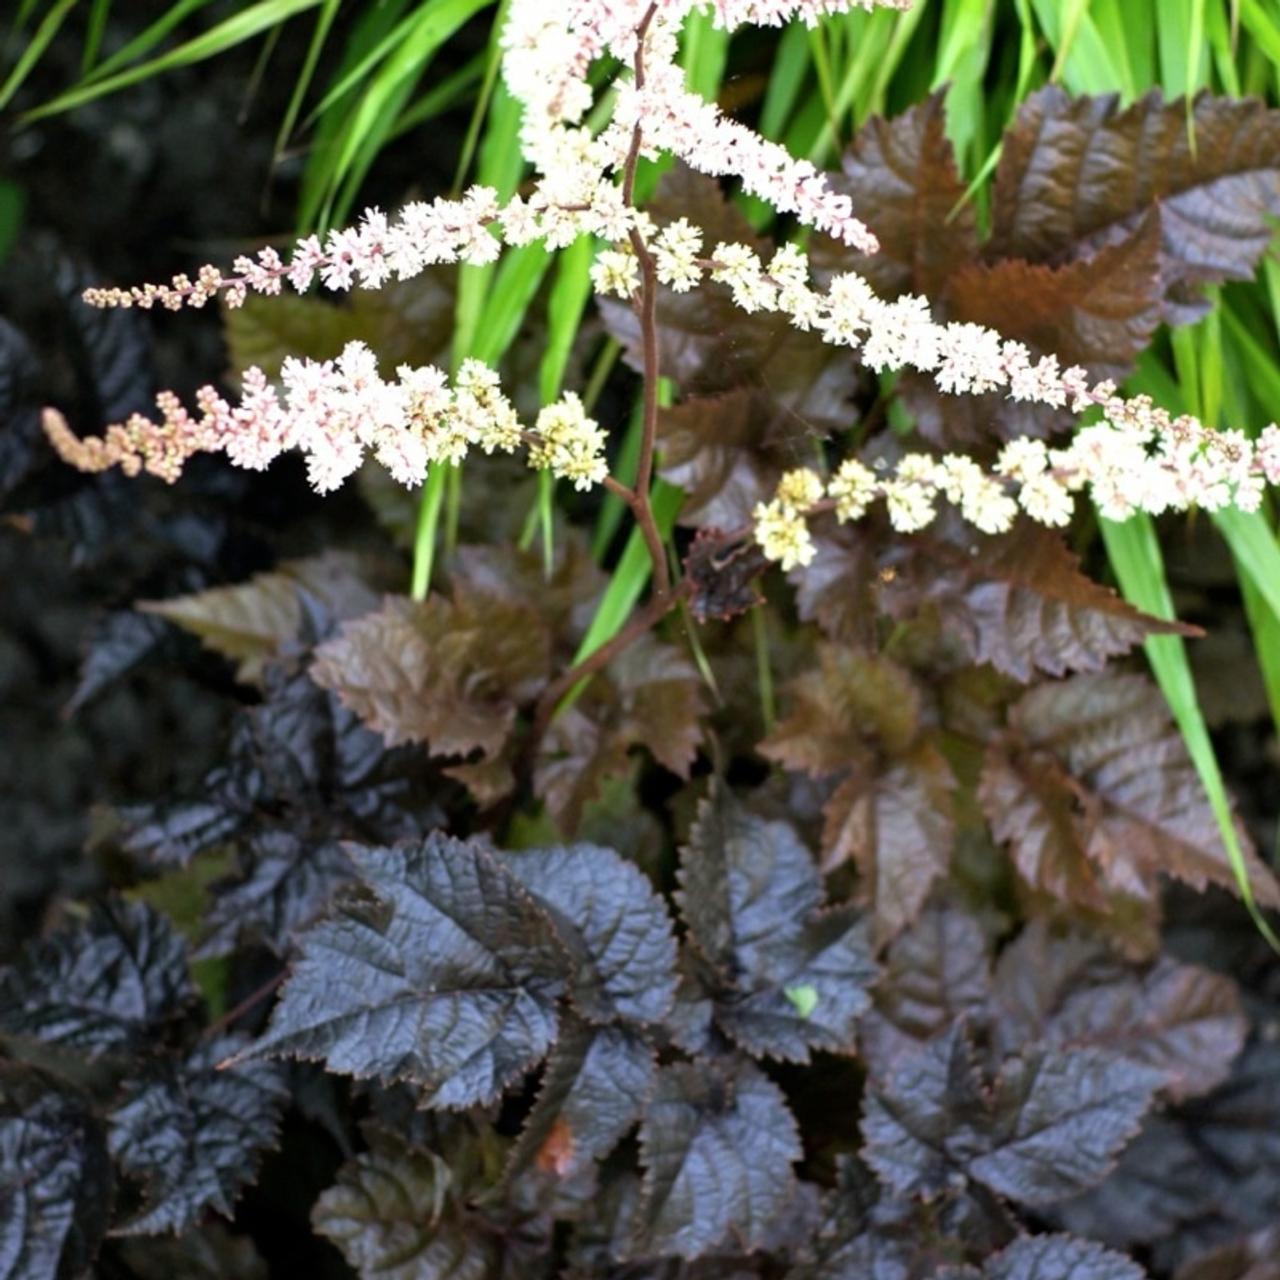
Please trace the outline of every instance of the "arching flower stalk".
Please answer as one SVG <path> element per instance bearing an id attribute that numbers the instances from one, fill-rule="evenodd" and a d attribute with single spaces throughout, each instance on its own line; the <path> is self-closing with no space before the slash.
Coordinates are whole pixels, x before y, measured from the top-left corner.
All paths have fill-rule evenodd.
<path id="1" fill-rule="evenodd" d="M 286 361 L 278 389 L 256 368 L 245 375 L 241 403 L 232 408 L 209 387 L 200 391 L 195 418 L 168 392 L 159 396 L 160 422 L 137 416 L 96 438 L 78 439 L 56 411 L 46 413 L 47 434 L 65 460 L 90 471 L 114 465 L 174 480 L 194 452 L 223 451 L 234 464 L 260 470 L 286 448 L 304 452 L 312 485 L 325 492 L 341 484 L 370 452 L 403 484 L 416 485 L 432 462 L 460 460 L 470 448 L 511 451 L 525 442 L 530 463 L 582 486 L 605 482 L 625 497 L 648 537 L 659 595 L 667 591 L 665 557 L 653 526 L 647 491 L 656 434 L 656 283 L 681 292 L 712 282 L 723 284 L 743 312 L 770 311 L 836 345 L 851 347 L 873 371 L 914 369 L 951 395 L 1003 392 L 1013 400 L 1102 414 L 1061 449 L 1027 437 L 1007 443 L 989 472 L 966 456 L 911 453 L 881 470 L 847 458 L 826 478 L 808 470 L 785 475 L 775 496 L 755 509 L 755 536 L 765 555 L 789 568 L 807 564 L 815 554 L 807 520 L 818 511 L 854 521 L 881 500 L 894 527 L 908 533 L 927 526 L 944 498 L 978 529 L 992 534 L 1008 529 L 1020 512 L 1046 525 L 1064 525 L 1082 491 L 1110 518 L 1193 507 L 1257 509 L 1265 483 L 1280 484 L 1280 429 L 1272 424 L 1255 443 L 1238 430 L 1214 431 L 1186 414 L 1175 418 L 1146 398 L 1124 399 L 1113 387 L 976 324 L 934 322 L 927 298 L 909 295 L 885 302 L 858 273 L 846 272 L 815 288 L 805 254 L 793 244 L 780 247 L 766 265 L 748 245 L 719 243 L 704 257 L 701 231 L 682 217 L 660 228 L 630 201 L 638 156 L 675 155 L 702 173 L 731 178 L 778 210 L 865 253 L 876 249 L 875 238 L 821 174 L 688 91 L 677 58 L 677 33 L 695 0 L 574 0 L 562 5 L 513 0 L 502 38 L 506 84 L 525 109 L 520 143 L 537 176 L 530 193 L 501 206 L 493 189 L 475 186 L 460 199 L 410 203 L 393 218 L 369 208 L 353 227 L 299 240 L 287 259 L 272 247 L 236 260 L 230 275 L 211 265 L 162 285 L 89 290 L 85 300 L 100 306 L 202 306 L 217 295 L 235 307 L 252 291 L 371 288 L 415 276 L 434 263 L 490 263 L 508 246 L 541 240 L 554 249 L 589 234 L 607 242 L 591 272 L 596 291 L 630 299 L 639 309 L 646 343 L 646 413 L 640 482 L 631 490 L 606 476 L 603 433 L 572 394 L 544 410 L 532 430 L 522 429 L 492 370 L 468 361 L 450 388 L 440 370 L 401 367 L 394 382 L 381 379 L 373 355 L 357 342 L 333 362 Z M 769 25 L 873 6 L 877 0 L 714 0 L 715 21 L 729 30 L 748 22 Z M 593 62 L 608 54 L 623 61 L 612 120 L 595 136 L 581 123 L 596 100 L 587 77 Z M 910 0 L 878 0 L 903 9 Z"/>

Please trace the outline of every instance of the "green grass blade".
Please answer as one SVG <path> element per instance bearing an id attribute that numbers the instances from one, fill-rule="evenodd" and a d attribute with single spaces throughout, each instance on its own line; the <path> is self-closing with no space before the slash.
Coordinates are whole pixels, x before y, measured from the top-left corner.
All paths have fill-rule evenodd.
<path id="1" fill-rule="evenodd" d="M 391 133 L 389 140 L 395 139 L 444 113 L 472 93 L 481 82 L 486 64 L 486 56 L 482 53 L 475 56 L 456 71 L 435 85 L 402 111 Z"/>
<path id="2" fill-rule="evenodd" d="M 1183 639 L 1177 635 L 1148 637 L 1144 645 L 1153 673 L 1164 694 L 1210 802 L 1242 898 L 1257 928 L 1274 948 L 1280 951 L 1280 941 L 1257 907 L 1224 781 L 1199 704 Z M 1149 613 L 1170 620 L 1175 616 L 1164 575 L 1163 560 L 1152 520 L 1142 513 L 1122 523 L 1099 519 L 1108 554 L 1126 600 Z"/>
<path id="3" fill-rule="evenodd" d="M 277 162 L 291 137 L 321 54 L 342 0 L 323 0 L 303 64 L 294 86 L 277 134 L 274 147 L 274 157 Z"/>
<path id="4" fill-rule="evenodd" d="M 193 14 L 211 4 L 214 0 L 176 0 L 148 27 L 120 48 L 96 64 L 85 78 L 86 82 L 93 82 L 106 77 L 149 53 L 175 28 Z"/>
<path id="5" fill-rule="evenodd" d="M 317 6 L 322 0 L 259 0 L 209 30 L 168 52 L 138 66 L 86 82 L 69 90 L 52 101 L 24 114 L 20 119 L 25 123 L 78 107 L 88 102 L 172 69 L 204 61 L 274 28 L 297 14 Z M 0 92 L 0 108 L 6 103 L 10 88 L 7 84 Z M 70 7 L 76 0 L 63 0 L 53 14 Z M 33 52 L 30 47 L 24 57 L 24 63 Z"/>
<path id="6" fill-rule="evenodd" d="M 1243 512 L 1232 507 L 1212 513 L 1212 520 L 1228 544 L 1236 561 L 1251 581 L 1259 596 L 1280 620 L 1280 546 L 1265 516 L 1260 512 Z"/>
<path id="7" fill-rule="evenodd" d="M 0 89 L 0 111 L 6 107 L 53 40 L 78 0 L 58 0 L 41 21 L 10 74 Z"/>
<path id="8" fill-rule="evenodd" d="M 638 528 L 632 530 L 620 561 L 612 573 L 608 587 L 593 620 L 574 657 L 574 663 L 581 661 L 614 636 L 630 617 L 651 576 L 652 566 L 643 537 Z M 664 540 L 670 536 L 676 516 L 684 498 L 684 491 L 659 479 L 654 485 L 651 501 L 656 525 Z"/>
<path id="9" fill-rule="evenodd" d="M 302 177 L 298 207 L 298 227 L 300 231 L 320 229 L 320 213 L 326 197 L 334 185 L 332 160 L 346 123 L 358 82 L 354 82 L 346 95 L 336 100 L 327 108 L 314 110 L 307 122 L 315 121 L 315 131 Z M 343 59 L 330 80 L 331 85 L 339 82 L 374 49 L 395 26 L 408 6 L 410 0 L 385 0 L 384 3 L 367 10 L 347 36 L 344 44 Z"/>
<path id="10" fill-rule="evenodd" d="M 342 186 L 330 194 L 323 221 L 344 221 L 370 167 L 389 137 L 400 114 L 439 48 L 467 21 L 493 0 L 428 0 L 415 11 L 410 29 L 373 73 L 354 108 L 335 151 L 330 182 Z"/>
<path id="11" fill-rule="evenodd" d="M 87 75 L 97 61 L 110 12 L 112 0 L 93 0 L 89 16 L 81 64 L 81 75 Z"/>
<path id="12" fill-rule="evenodd" d="M 429 468 L 419 508 L 415 536 L 410 592 L 412 600 L 420 601 L 426 598 L 432 577 L 438 529 L 450 466 L 436 465 Z"/>
<path id="13" fill-rule="evenodd" d="M 730 33 L 714 25 L 714 12 L 709 8 L 696 8 L 690 12 L 684 27 L 681 63 L 685 70 L 687 88 L 709 100 L 714 99 L 722 81 L 727 61 Z"/>
<path id="14" fill-rule="evenodd" d="M 766 138 L 776 139 L 781 136 L 794 109 L 810 67 L 811 53 L 807 34 L 803 24 L 795 23 L 787 25 L 780 37 L 761 111 L 760 130 Z"/>

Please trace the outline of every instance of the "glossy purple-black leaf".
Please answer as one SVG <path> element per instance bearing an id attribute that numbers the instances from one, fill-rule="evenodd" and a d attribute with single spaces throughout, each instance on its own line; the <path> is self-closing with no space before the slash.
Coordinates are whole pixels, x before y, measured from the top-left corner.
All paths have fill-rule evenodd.
<path id="1" fill-rule="evenodd" d="M 198 958 L 223 955 L 250 943 L 261 943 L 283 954 L 298 931 L 318 918 L 338 888 L 352 878 L 352 865 L 342 845 L 330 840 L 312 840 L 285 829 L 269 829 L 251 834 L 241 851 L 241 872 L 235 879 L 212 886 L 212 903 L 204 918 L 204 933 L 195 953 Z"/>
<path id="2" fill-rule="evenodd" d="M 994 1257 L 987 1260 L 981 1273 L 984 1280 L 1143 1280 L 1145 1272 L 1132 1261 L 1091 1241 L 1060 1235 L 1027 1236 L 1016 1241 Z"/>
<path id="3" fill-rule="evenodd" d="M 335 914 L 302 932 L 300 952 L 268 1028 L 249 1053 L 323 1060 L 332 1072 L 412 1082 L 423 1089 L 423 1102 L 434 1107 L 465 1107 L 492 1100 L 546 1054 L 558 1035 L 557 998 L 564 990 L 570 961 L 546 911 L 499 859 L 482 847 L 435 834 L 414 845 L 348 848 L 360 881 L 338 893 Z"/>
<path id="4" fill-rule="evenodd" d="M 210 1209 L 230 1218 L 239 1193 L 254 1177 L 261 1154 L 275 1143 L 282 1108 L 287 1098 L 283 1072 L 275 1063 L 251 1062 L 221 1068 L 219 1064 L 242 1045 L 240 1041 L 226 1038 L 201 1044 L 185 1058 L 170 1058 L 147 1064 L 139 1075 L 125 1082 L 122 1101 L 109 1114 L 109 1149 L 123 1174 L 143 1184 L 143 1202 L 136 1214 L 114 1229 L 121 1234 L 153 1234 L 184 1231 Z"/>
<path id="5" fill-rule="evenodd" d="M 216 843 L 255 830 L 281 826 L 300 837 L 318 841 L 344 838 L 383 841 L 422 834 L 441 820 L 431 776 L 420 753 L 411 748 L 388 749 L 381 737 L 368 729 L 334 695 L 316 686 L 304 673 L 268 670 L 265 702 L 238 715 L 223 762 L 208 773 L 193 798 L 124 810 L 127 849 L 166 866 L 186 861 L 197 852 Z"/>
<path id="6" fill-rule="evenodd" d="M 642 871 L 609 848 L 580 844 L 500 854 L 505 866 L 545 908 L 575 964 L 570 993 L 580 1012 L 591 1021 L 604 1021 L 616 1017 L 656 1024 L 668 1014 L 674 1002 L 676 949 L 669 912 Z"/>
<path id="7" fill-rule="evenodd" d="M 186 949 L 165 918 L 145 904 L 112 897 L 94 906 L 86 922 L 63 928 L 46 939 L 31 942 L 12 967 L 0 971 L 0 1036 L 30 1038 L 70 1048 L 92 1059 L 105 1053 L 126 1053 L 142 1047 L 166 1023 L 181 1015 L 197 995 L 189 974 Z"/>
<path id="8" fill-rule="evenodd" d="M 596 1161 L 606 1156 L 640 1118 L 657 1077 L 653 1052 L 636 1034 L 619 1026 L 599 1027 L 568 1019 L 558 1042 L 548 1059 L 535 1103 L 511 1155 L 508 1176 L 522 1175 L 551 1192 L 590 1171 Z"/>
<path id="9" fill-rule="evenodd" d="M 869 1005 L 868 987 L 876 975 L 863 916 L 847 906 L 822 911 L 824 894 L 815 861 L 788 822 L 770 821 L 749 812 L 722 786 L 701 807 L 680 864 L 680 906 L 694 943 L 708 962 L 714 987 L 715 1016 L 720 1027 L 750 1053 L 806 1062 L 812 1048 L 847 1054 L 855 1051 L 858 1018 Z"/>
<path id="10" fill-rule="evenodd" d="M 864 1108 L 865 1159 L 899 1192 L 932 1196 L 972 1178 L 1000 1194 L 1026 1204 L 1049 1204 L 1100 1183 L 1135 1133 L 1162 1080 L 1158 1072 L 1097 1051 L 1062 1052 L 1031 1047 L 1007 1062 L 991 1085 L 982 1078 L 964 1025 L 959 1023 L 871 1090 Z"/>
<path id="11" fill-rule="evenodd" d="M 989 1150 L 969 1162 L 968 1171 L 985 1185 L 1011 1199 L 1030 1205 L 1053 1203 L 1101 1181 L 1137 1130 L 1163 1080 L 1161 1072 L 1097 1050 L 1061 1051 L 1035 1047 L 1007 1061 L 992 1087 Z"/>
<path id="12" fill-rule="evenodd" d="M 0 1063 L 0 1280 L 76 1280 L 86 1274 L 108 1224 L 112 1190 L 112 1173 L 102 1125 L 91 1117 L 79 1099 L 28 1068 Z"/>
<path id="13" fill-rule="evenodd" d="M 266 1263 L 249 1236 L 234 1234 L 216 1221 L 190 1230 L 177 1238 L 125 1238 L 113 1248 L 125 1265 L 130 1280 L 271 1280 Z"/>
<path id="14" fill-rule="evenodd" d="M 991 992 L 991 948 L 979 919 L 955 906 L 941 905 L 926 909 L 917 921 L 893 942 L 884 961 L 884 975 L 873 991 L 873 1005 L 861 1021 L 861 1045 L 871 1071 L 886 1077 L 906 1057 L 917 1052 L 959 1018 L 977 1015 L 984 1010 Z"/>
<path id="15" fill-rule="evenodd" d="M 780 1089 L 752 1066 L 741 1062 L 731 1071 L 707 1064 L 676 1064 L 662 1069 L 640 1127 L 640 1149 L 644 1175 L 627 1252 L 636 1257 L 669 1254 L 689 1259 L 716 1252 L 746 1253 L 762 1246 L 790 1205 L 798 1187 L 792 1166 L 802 1155 L 798 1131 Z"/>

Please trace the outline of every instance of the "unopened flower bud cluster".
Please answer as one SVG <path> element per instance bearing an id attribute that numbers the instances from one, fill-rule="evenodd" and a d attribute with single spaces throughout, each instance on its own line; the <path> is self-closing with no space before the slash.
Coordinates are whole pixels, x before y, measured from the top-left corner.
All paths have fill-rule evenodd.
<path id="1" fill-rule="evenodd" d="M 1031 438 L 1014 439 L 1001 450 L 990 474 L 964 455 L 908 453 L 883 474 L 855 459 L 844 460 L 827 480 L 808 467 L 784 473 L 771 501 L 758 503 L 754 511 L 754 533 L 766 556 L 787 570 L 811 563 L 817 550 L 807 522 L 813 515 L 830 510 L 841 523 L 862 519 L 874 501 L 883 500 L 891 526 L 903 533 L 916 533 L 931 524 L 943 499 L 979 530 L 990 535 L 1009 531 L 1020 512 L 1044 525 L 1061 526 L 1070 522 L 1076 492 L 1087 490 L 1103 516 L 1121 521 L 1139 510 L 1153 515 L 1194 505 L 1213 510 L 1228 505 L 1255 511 L 1266 483 L 1280 484 L 1280 426 L 1271 423 L 1254 442 L 1235 430 L 1209 434 L 1191 419 L 1172 419 L 1162 431 L 1152 421 L 1161 415 L 1151 405 L 1120 401 L 1112 406 L 1122 424 L 1106 421 L 1082 429 L 1070 445 L 1059 450 Z"/>
<path id="2" fill-rule="evenodd" d="M 352 341 L 335 360 L 287 359 L 282 366 L 279 391 L 256 366 L 245 373 L 240 404 L 232 406 L 208 386 L 197 394 L 198 415 L 190 415 L 171 392 L 158 395 L 159 423 L 137 413 L 124 423 L 110 426 L 102 437 L 78 438 L 55 409 L 45 411 L 45 430 L 59 455 L 82 470 L 99 471 L 118 465 L 130 476 L 146 472 L 173 483 L 195 453 L 222 452 L 239 467 L 262 471 L 284 451 L 296 448 L 304 455 L 310 481 L 319 493 L 337 489 L 371 453 L 402 485 L 416 486 L 433 462 L 459 462 L 471 448 L 511 453 L 527 442 L 530 464 L 584 488 L 605 478 L 604 434 L 573 393 L 543 408 L 532 432 L 523 428 L 494 371 L 477 360 L 464 361 L 450 386 L 446 374 L 434 367 L 401 366 L 394 381 L 380 377 L 375 356 L 362 342 Z"/>
<path id="3" fill-rule="evenodd" d="M 1034 358 L 1026 346 L 973 323 L 935 323 L 925 298 L 907 295 L 888 303 L 874 294 L 864 277 L 850 271 L 834 277 L 824 292 L 811 287 L 806 256 L 792 245 L 777 250 L 767 267 L 749 245 L 719 243 L 707 259 L 700 258 L 701 239 L 682 221 L 656 235 L 654 257 L 660 280 L 685 290 L 704 275 L 727 286 L 743 311 L 779 311 L 799 329 L 818 331 L 826 341 L 859 350 L 864 363 L 879 371 L 907 368 L 932 375 L 940 390 L 953 395 L 1002 391 L 1011 398 L 1079 412 L 1100 407 L 1103 420 L 1080 430 L 1069 447 L 1051 450 L 1042 441 L 1021 437 L 1007 445 L 990 476 L 969 457 L 912 453 L 901 459 L 890 475 L 878 476 L 855 460 L 844 463 L 827 490 L 839 519 L 857 519 L 874 499 L 884 500 L 892 526 L 905 533 L 926 528 L 944 498 L 983 533 L 1008 531 L 1020 511 L 1047 525 L 1065 525 L 1071 517 L 1074 494 L 1085 489 L 1103 516 L 1121 521 L 1134 513 L 1234 506 L 1250 512 L 1259 506 L 1265 484 L 1280 481 L 1280 433 L 1273 425 L 1256 444 L 1238 430 L 1212 431 L 1191 416 L 1172 417 L 1146 397 L 1124 400 L 1111 382 L 1092 383 L 1083 367 L 1060 368 L 1055 356 Z M 793 473 L 788 473 L 774 500 L 755 509 L 757 537 L 767 554 L 789 567 L 810 562 L 813 554 Z"/>

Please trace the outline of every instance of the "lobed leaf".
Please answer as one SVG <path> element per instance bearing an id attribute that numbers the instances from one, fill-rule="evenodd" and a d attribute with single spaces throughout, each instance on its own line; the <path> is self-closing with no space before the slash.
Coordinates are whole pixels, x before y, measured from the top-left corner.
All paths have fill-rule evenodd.
<path id="1" fill-rule="evenodd" d="M 576 831 L 586 808 L 602 795 L 606 783 L 629 772 L 631 750 L 644 746 L 667 771 L 687 779 L 703 736 L 701 718 L 704 711 L 702 680 L 692 662 L 675 648 L 645 635 L 610 662 L 605 672 L 595 676 L 580 697 L 556 716 L 543 738 L 534 770 L 534 789 L 563 830 Z"/>
<path id="2" fill-rule="evenodd" d="M 420 753 L 407 748 L 391 750 L 332 694 L 318 687 L 306 674 L 273 667 L 268 673 L 264 702 L 241 713 L 234 723 L 224 761 L 205 776 L 195 798 L 165 804 L 134 806 L 123 811 L 126 849 L 160 863 L 181 863 L 214 843 L 245 834 L 283 828 L 317 848 L 336 838 L 390 840 L 423 833 L 443 818 L 436 799 L 440 784 L 426 772 Z"/>
<path id="3" fill-rule="evenodd" d="M 1081 257 L 1129 235 L 1155 205 L 1160 209 L 1160 275 L 1167 299 L 1167 318 L 1183 324 L 1208 309 L 1200 291 L 1205 284 L 1250 277 L 1272 238 L 1270 222 L 1280 211 L 1280 111 L 1256 102 L 1199 94 L 1188 108 L 1153 91 L 1122 111 L 1115 95 L 1073 99 L 1054 85 L 1028 97 L 1006 135 L 996 175 L 989 254 L 1045 262 Z"/>
<path id="4" fill-rule="evenodd" d="M 1234 982 L 1223 976 L 1162 957 L 1144 971 L 1123 965 L 1097 941 L 1078 936 L 1053 937 L 1041 922 L 1034 922 L 1000 955 L 994 990 L 997 1039 L 1007 1050 L 1026 1043 L 1102 1049 L 1163 1073 L 1165 1091 L 1175 1100 L 1209 1092 L 1226 1078 L 1243 1046 L 1248 1027 Z"/>
<path id="5" fill-rule="evenodd" d="M 358 617 L 377 608 L 376 570 L 370 561 L 346 552 L 330 551 L 306 559 L 283 562 L 275 571 L 259 574 L 246 582 L 162 600 L 141 601 L 137 607 L 145 613 L 158 616 L 200 637 L 209 648 L 238 663 L 237 678 L 246 683 L 260 683 L 264 664 L 279 655 L 282 646 L 295 639 L 305 622 L 303 595 L 311 597 L 338 622 Z"/>
<path id="6" fill-rule="evenodd" d="M 982 1271 L 983 1280 L 1084 1280 L 1143 1280 L 1144 1271 L 1130 1260 L 1090 1241 L 1060 1235 L 1056 1236 L 1029 1236 L 1018 1240 L 984 1264 Z"/>
<path id="7" fill-rule="evenodd" d="M 939 905 L 928 908 L 891 944 L 885 957 L 883 977 L 873 989 L 873 1005 L 862 1018 L 860 1034 L 863 1052 L 873 1073 L 883 1076 L 907 1056 L 920 1051 L 926 1043 L 958 1021 L 983 1013 L 991 996 L 991 947 L 976 917 L 953 906 Z"/>
<path id="8" fill-rule="evenodd" d="M 608 1021 L 618 1017 L 643 1023 L 658 1023 L 669 1013 L 674 1002 L 676 949 L 669 912 L 641 871 L 610 849 L 582 843 L 569 846 L 500 854 L 503 864 L 546 910 L 575 965 L 570 991 L 576 1007 L 589 1021 Z"/>
<path id="9" fill-rule="evenodd" d="M 196 991 L 190 977 L 185 946 L 162 915 L 143 903 L 111 898 L 94 905 L 86 921 L 29 944 L 14 965 L 0 971 L 0 1036 L 31 1038 L 75 1050 L 88 1058 L 140 1050 L 168 1023 L 182 1015 L 195 1001 Z"/>
<path id="10" fill-rule="evenodd" d="M 67 1280 L 86 1273 L 108 1226 L 113 1181 L 102 1125 L 91 1117 L 80 1100 L 28 1068 L 0 1062 L 0 1276 L 7 1280 L 27 1280 L 28 1276 Z"/>
<path id="11" fill-rule="evenodd" d="M 873 906 L 876 943 L 885 942 L 916 918 L 933 885 L 949 865 L 954 836 L 951 796 L 954 784 L 950 768 L 932 740 L 921 736 L 920 692 L 910 673 L 883 655 L 827 644 L 819 647 L 820 669 L 803 672 L 788 685 L 792 709 L 759 746 L 762 755 L 817 777 L 833 775 L 838 784 L 823 807 L 823 866 L 827 870 L 852 860 L 861 872 L 863 893 Z"/>
<path id="12" fill-rule="evenodd" d="M 1143 676 L 1085 675 L 1031 689 L 1010 711 L 1010 739 L 991 743 L 983 765 L 979 797 L 996 839 L 1008 845 L 1022 880 L 1058 899 L 1108 915 L 1127 899 L 1140 904 L 1155 904 L 1160 874 L 1173 875 L 1200 889 L 1210 882 L 1234 890 L 1238 888 L 1213 815 L 1182 741 L 1173 728 L 1159 692 Z M 1280 905 L 1280 888 L 1271 872 L 1249 851 L 1250 876 L 1260 903 Z"/>
<path id="13" fill-rule="evenodd" d="M 956 1024 L 873 1089 L 865 1102 L 863 1126 L 867 1162 L 898 1191 L 935 1196 L 959 1179 L 971 1177 L 1003 1196 L 1031 1205 L 1053 1203 L 1101 1182 L 1124 1146 L 1135 1135 L 1162 1079 L 1155 1071 L 1095 1050 L 1066 1051 L 1027 1047 L 1020 1056 L 1008 1059 L 988 1091 L 981 1077 L 964 1024 Z"/>
<path id="14" fill-rule="evenodd" d="M 195 953 L 198 958 L 224 955 L 249 944 L 262 943 L 281 955 L 286 951 L 297 933 L 317 919 L 338 889 L 352 878 L 352 865 L 341 845 L 333 841 L 312 841 L 286 829 L 270 829 L 250 834 L 241 851 L 241 876 L 212 886 L 213 901 L 204 918 L 204 933 Z"/>
<path id="15" fill-rule="evenodd" d="M 830 176 L 832 187 L 849 195 L 858 214 L 880 240 L 880 253 L 866 256 L 825 238 L 815 241 L 814 263 L 822 271 L 857 270 L 882 296 L 895 297 L 907 292 L 938 298 L 954 273 L 973 259 L 979 249 L 973 203 L 964 201 L 965 185 L 958 171 L 954 150 L 946 132 L 945 93 L 941 89 L 894 118 L 873 117 L 863 125 L 841 159 L 843 174 Z"/>
<path id="16" fill-rule="evenodd" d="M 656 1082 L 656 1066 L 652 1050 L 634 1033 L 621 1027 L 595 1026 L 567 1018 L 561 1036 L 547 1063 L 536 1100 L 509 1160 L 508 1177 L 524 1173 L 554 1187 L 572 1182 L 605 1157 L 641 1117 Z"/>
<path id="17" fill-rule="evenodd" d="M 218 1065 L 242 1042 L 225 1038 L 201 1044 L 184 1059 L 170 1058 L 153 1063 L 124 1085 L 124 1099 L 109 1114 L 109 1147 L 122 1172 L 143 1182 L 145 1199 L 136 1214 L 114 1229 L 120 1234 L 152 1234 L 180 1232 L 195 1224 L 209 1208 L 230 1218 L 239 1192 L 254 1176 L 261 1153 L 276 1141 L 282 1108 L 288 1096 L 281 1071 L 271 1063 L 238 1064 L 224 1069 Z"/>
<path id="18" fill-rule="evenodd" d="M 788 823 L 763 819 L 748 812 L 721 786 L 702 805 L 681 858 L 679 903 L 693 943 L 707 960 L 715 1020 L 722 1029 L 750 1053 L 807 1062 L 810 1048 L 849 1054 L 855 1049 L 857 1019 L 870 1004 L 867 989 L 876 975 L 861 914 L 845 906 L 822 911 L 823 889 L 811 857 Z M 805 989 L 804 1008 L 788 992 Z"/>
<path id="19" fill-rule="evenodd" d="M 449 1168 L 435 1153 L 403 1147 L 364 1153 L 341 1167 L 336 1184 L 321 1195 L 312 1210 L 312 1223 L 316 1233 L 332 1241 L 362 1280 L 484 1280 L 492 1274 L 499 1247 L 498 1239 L 481 1231 L 468 1216 L 456 1212 L 449 1200 L 451 1181 Z"/>
<path id="20" fill-rule="evenodd" d="M 309 928 L 300 937 L 300 953 L 265 1034 L 239 1057 L 275 1055 L 324 1060 L 331 1072 L 411 1082 L 422 1087 L 425 1106 L 459 1108 L 491 1101 L 545 1055 L 558 1035 L 556 1001 L 565 984 L 568 961 L 546 912 L 494 855 L 477 845 L 434 834 L 419 843 L 388 848 L 350 847 L 360 884 L 338 895 L 336 915 Z"/>
<path id="21" fill-rule="evenodd" d="M 725 1075 L 717 1067 L 676 1064 L 662 1069 L 640 1127 L 640 1149 L 644 1175 L 640 1199 L 635 1214 L 627 1253 L 639 1257 L 668 1254 L 690 1259 L 721 1250 L 746 1253 L 762 1246 L 774 1224 L 787 1211 L 798 1186 L 791 1166 L 802 1155 L 797 1128 L 780 1090 L 753 1067 L 744 1062 Z"/>
<path id="22" fill-rule="evenodd" d="M 1002 257 L 990 263 L 973 262 L 960 267 L 947 283 L 947 306 L 949 319 L 988 326 L 1006 338 L 1024 342 L 1033 352 L 1055 354 L 1063 366 L 1083 365 L 1099 376 L 1124 377 L 1164 319 L 1163 284 L 1161 277 L 1161 215 L 1153 206 L 1122 239 L 1106 244 L 1088 257 L 1054 265 Z"/>
<path id="23" fill-rule="evenodd" d="M 455 591 L 452 601 L 436 595 L 422 602 L 389 596 L 380 612 L 347 622 L 336 637 L 317 648 L 310 675 L 321 687 L 332 690 L 370 728 L 381 734 L 390 746 L 425 741 L 436 756 L 465 756 L 476 750 L 489 759 L 500 751 L 512 731 L 518 706 L 533 699 L 549 676 L 550 636 L 535 611 L 490 595 Z"/>
<path id="24" fill-rule="evenodd" d="M 661 451 L 660 476 L 686 492 L 678 517 L 679 524 L 701 528 L 738 529 L 751 523 L 756 504 L 771 499 L 784 470 L 812 462 L 816 454 L 816 443 L 807 439 L 804 423 L 780 415 L 766 390 L 739 386 L 715 394 L 692 397 L 659 413 L 658 440 Z"/>
<path id="25" fill-rule="evenodd" d="M 879 587 L 880 607 L 892 617 L 906 621 L 926 609 L 934 610 L 943 633 L 974 663 L 988 663 L 1025 684 L 1039 672 L 1060 676 L 1072 671 L 1099 671 L 1109 659 L 1127 652 L 1153 634 L 1194 634 L 1194 630 L 1140 613 L 1110 589 L 1087 578 L 1060 533 L 1027 521 L 1008 534 L 986 536 L 949 520 L 908 539 L 898 538 L 881 563 L 889 580 Z"/>
<path id="26" fill-rule="evenodd" d="M 998 1193 L 1028 1205 L 1052 1203 L 1102 1180 L 1125 1144 L 1134 1137 L 1162 1079 L 1157 1071 L 1096 1050 L 1070 1052 L 1036 1049 L 1009 1060 L 994 1083 L 991 1106 L 994 1122 L 990 1151 L 969 1162 L 970 1173 Z"/>

